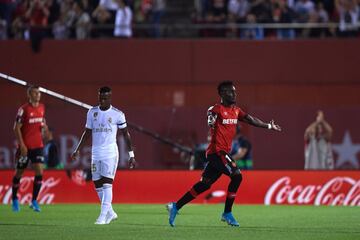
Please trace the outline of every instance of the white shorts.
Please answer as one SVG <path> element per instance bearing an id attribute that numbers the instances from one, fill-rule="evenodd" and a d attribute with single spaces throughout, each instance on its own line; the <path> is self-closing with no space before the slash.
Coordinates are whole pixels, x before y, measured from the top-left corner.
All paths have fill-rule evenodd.
<path id="1" fill-rule="evenodd" d="M 115 157 L 113 158 L 101 160 L 92 160 L 91 164 L 92 180 L 95 181 L 101 179 L 101 177 L 104 177 L 114 179 L 116 173 L 118 162 L 118 157 Z"/>

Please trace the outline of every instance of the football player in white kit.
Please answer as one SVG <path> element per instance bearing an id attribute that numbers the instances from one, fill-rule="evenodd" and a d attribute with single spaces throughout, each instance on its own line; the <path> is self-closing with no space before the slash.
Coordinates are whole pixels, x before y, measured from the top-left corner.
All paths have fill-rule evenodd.
<path id="1" fill-rule="evenodd" d="M 101 212 L 95 223 L 96 224 L 109 224 L 112 220 L 116 220 L 118 216 L 117 215 L 112 208 L 112 184 L 116 172 L 119 155 L 118 157 L 117 135 L 118 131 L 123 134 L 129 153 L 129 167 L 134 168 L 136 163 L 129 133 L 127 127 L 125 116 L 123 112 L 115 108 L 111 104 L 111 89 L 108 87 L 101 87 L 99 90 L 99 105 L 92 108 L 88 111 L 85 129 L 75 150 L 72 155 L 72 159 L 76 159 L 79 155 L 79 150 L 90 136 L 92 136 L 92 154 L 91 165 L 92 179 L 95 185 L 96 190 L 101 202 Z"/>

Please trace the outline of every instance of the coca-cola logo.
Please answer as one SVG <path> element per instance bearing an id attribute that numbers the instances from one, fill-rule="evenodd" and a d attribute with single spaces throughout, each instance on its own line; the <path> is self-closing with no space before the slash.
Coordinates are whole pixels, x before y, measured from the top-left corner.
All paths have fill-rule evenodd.
<path id="1" fill-rule="evenodd" d="M 53 177 L 49 177 L 43 181 L 41 189 L 38 196 L 38 202 L 42 204 L 48 204 L 52 203 L 55 197 L 55 193 L 51 192 L 51 188 L 52 188 L 59 184 L 61 180 L 60 178 L 57 179 Z M 20 184 L 17 195 L 21 204 L 26 204 L 30 202 L 32 198 L 32 189 L 34 177 L 23 177 L 20 182 Z M 0 201 L 4 204 L 10 204 L 12 195 L 12 190 L 11 185 L 0 185 Z"/>
<path id="2" fill-rule="evenodd" d="M 265 205 L 278 204 L 297 204 L 301 205 L 305 204 L 320 205 L 327 205 L 360 206 L 360 181 L 349 177 L 334 177 L 323 184 L 315 185 L 307 184 L 309 185 L 293 184 L 291 182 L 291 178 L 287 176 L 279 179 L 270 186 L 265 196 L 264 203 Z"/>

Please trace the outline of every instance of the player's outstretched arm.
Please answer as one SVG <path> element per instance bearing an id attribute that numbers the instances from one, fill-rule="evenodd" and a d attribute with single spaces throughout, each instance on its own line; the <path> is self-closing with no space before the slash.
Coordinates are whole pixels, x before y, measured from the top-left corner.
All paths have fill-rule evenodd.
<path id="1" fill-rule="evenodd" d="M 79 157 L 79 151 L 83 145 L 83 144 L 87 142 L 87 141 L 91 135 L 92 134 L 92 130 L 87 128 L 86 127 L 82 134 L 79 142 L 77 146 L 71 156 L 71 159 L 74 160 Z"/>
<path id="2" fill-rule="evenodd" d="M 275 124 L 274 120 L 272 120 L 268 123 L 266 123 L 259 119 L 248 114 L 244 117 L 243 121 L 251 125 L 258 127 L 270 129 L 270 130 L 281 131 L 281 127 L 280 126 Z"/>

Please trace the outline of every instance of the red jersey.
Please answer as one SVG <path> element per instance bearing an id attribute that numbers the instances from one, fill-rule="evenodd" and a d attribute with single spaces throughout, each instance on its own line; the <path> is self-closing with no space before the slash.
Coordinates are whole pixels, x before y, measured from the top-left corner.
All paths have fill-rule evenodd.
<path id="1" fill-rule="evenodd" d="M 45 8 L 48 12 L 48 8 L 46 4 L 42 7 L 38 4 L 36 4 L 31 13 L 30 17 L 30 25 L 34 27 L 43 27 L 48 25 L 48 14 L 45 14 L 43 9 L 41 8 Z"/>
<path id="2" fill-rule="evenodd" d="M 22 124 L 21 131 L 23 140 L 25 144 L 28 149 L 43 148 L 42 133 L 42 127 L 44 126 L 45 118 L 44 120 L 45 109 L 44 105 L 40 103 L 37 107 L 33 107 L 29 102 L 19 108 L 16 118 L 16 122 L 20 123 Z"/>
<path id="3" fill-rule="evenodd" d="M 210 130 L 211 140 L 206 152 L 207 155 L 213 153 L 221 151 L 225 151 L 228 154 L 231 150 L 232 141 L 236 133 L 236 129 L 238 122 L 242 120 L 246 114 L 243 110 L 236 106 L 226 107 L 220 104 L 216 104 L 208 109 L 208 124 L 212 126 Z"/>

